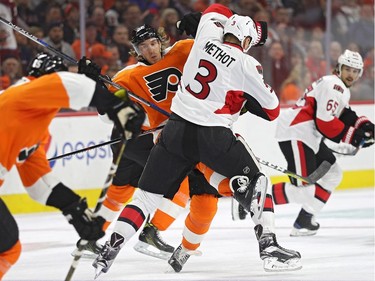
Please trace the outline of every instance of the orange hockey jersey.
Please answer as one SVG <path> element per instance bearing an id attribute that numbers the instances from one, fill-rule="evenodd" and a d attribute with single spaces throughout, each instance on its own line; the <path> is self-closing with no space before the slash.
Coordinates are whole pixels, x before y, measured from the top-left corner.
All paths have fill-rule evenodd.
<path id="1" fill-rule="evenodd" d="M 27 83 L 10 87 L 0 95 L 0 114 L 1 118 L 0 125 L 0 187 L 2 183 L 5 175 L 14 165 L 20 166 L 24 164 L 32 154 L 34 159 L 38 157 L 38 162 L 42 171 L 29 171 L 30 174 L 33 173 L 43 174 L 49 171 L 49 166 L 43 149 L 38 149 L 48 135 L 48 127 L 54 117 L 60 108 L 66 108 L 79 109 L 90 104 L 95 88 L 96 83 L 84 75 L 66 72 L 60 72 L 43 76 Z"/>
<path id="2" fill-rule="evenodd" d="M 113 81 L 138 96 L 156 105 L 166 111 L 170 113 L 171 102 L 177 90 L 178 84 L 182 75 L 184 65 L 186 61 L 194 41 L 191 39 L 185 39 L 177 42 L 167 50 L 162 60 L 152 65 L 147 65 L 141 62 L 127 67 L 120 71 L 113 77 Z M 143 129 L 146 130 L 157 127 L 169 118 L 168 117 L 152 108 L 140 103 L 146 113 L 146 118 Z M 117 89 L 111 86 L 110 89 L 114 93 Z"/>

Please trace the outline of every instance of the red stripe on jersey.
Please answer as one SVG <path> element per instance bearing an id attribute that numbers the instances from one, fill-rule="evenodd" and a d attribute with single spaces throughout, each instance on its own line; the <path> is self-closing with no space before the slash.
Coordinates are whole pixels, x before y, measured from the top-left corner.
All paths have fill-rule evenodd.
<path id="1" fill-rule="evenodd" d="M 203 15 L 213 12 L 221 14 L 229 18 L 233 15 L 233 12 L 227 7 L 223 5 L 219 4 L 214 4 L 210 6 L 203 12 Z"/>
<path id="2" fill-rule="evenodd" d="M 345 127 L 344 123 L 340 121 L 336 116 L 334 119 L 328 122 L 322 120 L 317 118 L 316 121 L 317 128 L 322 134 L 328 138 L 333 138 L 339 135 L 345 128 Z"/>
<path id="3" fill-rule="evenodd" d="M 316 106 L 315 107 L 316 102 L 314 98 L 312 97 L 305 97 L 305 105 L 301 107 L 301 108 L 299 112 L 291 123 L 290 126 L 291 126 L 304 122 L 309 121 L 314 119 L 314 114 Z M 297 109 L 298 107 L 294 108 Z"/>
<path id="4" fill-rule="evenodd" d="M 308 174 L 306 164 L 306 158 L 304 149 L 303 144 L 303 142 L 299 141 L 297 141 L 297 144 L 299 156 L 299 163 L 301 170 L 301 175 L 304 176 L 308 176 Z M 298 164 L 297 162 L 296 164 Z"/>
<path id="5" fill-rule="evenodd" d="M 272 186 L 272 190 L 273 198 L 275 202 L 276 205 L 285 204 L 289 203 L 288 202 L 285 192 L 285 183 L 277 183 Z"/>
<path id="6" fill-rule="evenodd" d="M 331 193 L 320 186 L 321 185 L 315 184 L 315 198 L 321 201 L 321 202 L 326 203 L 328 200 L 331 194 Z"/>
<path id="7" fill-rule="evenodd" d="M 142 211 L 137 206 L 131 205 L 127 205 L 123 210 L 120 215 L 118 219 L 119 220 L 127 222 L 135 227 L 137 231 L 140 227 L 141 227 L 145 219 L 145 217 Z"/>
<path id="8" fill-rule="evenodd" d="M 280 106 L 278 103 L 278 106 L 276 108 L 272 109 L 267 109 L 263 108 L 263 111 L 266 112 L 267 116 L 268 116 L 270 121 L 274 120 L 275 119 L 279 116 L 280 110 Z"/>

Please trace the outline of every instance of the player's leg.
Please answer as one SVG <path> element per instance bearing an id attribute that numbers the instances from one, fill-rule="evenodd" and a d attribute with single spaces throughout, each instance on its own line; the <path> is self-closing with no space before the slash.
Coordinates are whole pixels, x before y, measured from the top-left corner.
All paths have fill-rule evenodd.
<path id="1" fill-rule="evenodd" d="M 320 226 L 315 220 L 315 215 L 321 210 L 328 200 L 333 190 L 340 182 L 342 177 L 342 173 L 333 154 L 327 148 L 322 141 L 319 151 L 316 155 L 311 148 L 299 141 L 290 141 L 280 143 L 280 147 L 288 163 L 288 169 L 304 176 L 310 176 L 323 162 L 330 163 L 329 171 L 325 173 L 323 177 L 313 184 L 307 184 L 293 178 L 290 178 L 291 183 L 275 183 L 272 188 L 275 204 L 283 204 L 294 203 L 301 204 L 302 208 L 294 224 L 291 235 L 293 236 L 310 235 L 315 235 Z"/>
<path id="2" fill-rule="evenodd" d="M 151 152 L 143 173 L 139 182 L 139 189 L 134 193 L 133 201 L 124 208 L 117 221 L 113 232 L 100 254 L 93 264 L 98 274 L 102 272 L 107 272 L 120 250 L 125 244 L 138 230 L 142 225 L 148 215 L 156 210 L 165 194 L 171 194 L 176 193 L 181 183 L 195 163 L 185 159 L 178 154 L 174 154 L 167 150 L 164 141 L 164 134 L 172 134 L 171 140 L 183 137 L 178 127 L 172 125 L 168 122 L 162 133 L 158 145 L 157 143 Z M 180 141 L 178 140 L 172 142 L 176 143 Z"/>
<path id="3" fill-rule="evenodd" d="M 54 176 L 49 166 L 44 149 L 40 145 L 37 150 L 32 153 L 21 165 L 17 165 L 18 172 L 25 188 L 31 198 L 44 205 L 51 206 L 61 210 L 63 214 L 67 217 L 70 224 L 71 223 L 81 238 L 89 240 L 96 240 L 105 235 L 101 228 L 104 223 L 104 219 L 100 217 L 94 217 L 87 205 L 86 199 L 82 198 L 69 188 L 62 183 L 58 178 Z"/>
<path id="4" fill-rule="evenodd" d="M 0 199 L 0 260 L 0 281 L 5 273 L 15 264 L 19 257 L 21 253 L 21 244 L 19 240 L 19 232 L 17 224 L 4 202 Z"/>
<path id="5" fill-rule="evenodd" d="M 146 223 L 139 236 L 139 240 L 134 247 L 135 250 L 144 254 L 163 259 L 168 259 L 174 251 L 174 247 L 166 243 L 162 238 L 159 231 L 165 231 L 175 220 L 185 208 L 189 200 L 189 178 L 187 176 L 181 184 L 179 189 L 172 199 L 166 198 L 170 196 L 167 195 L 163 198 L 161 203 L 151 220 Z"/>

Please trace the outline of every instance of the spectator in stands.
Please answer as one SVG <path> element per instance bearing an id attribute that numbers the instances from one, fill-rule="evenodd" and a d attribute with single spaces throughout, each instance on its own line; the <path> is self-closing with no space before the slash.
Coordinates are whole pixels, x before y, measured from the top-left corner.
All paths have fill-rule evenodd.
<path id="1" fill-rule="evenodd" d="M 52 22 L 63 22 L 64 18 L 63 13 L 63 11 L 60 5 L 54 2 L 52 2 L 52 3 L 48 5 L 46 12 L 44 21 L 42 21 L 44 27 L 48 28 Z M 46 33 L 47 35 L 47 31 L 46 29 Z"/>
<path id="2" fill-rule="evenodd" d="M 129 29 L 127 30 L 132 30 L 139 26 L 141 26 L 143 23 L 144 18 L 145 14 L 142 14 L 140 7 L 136 4 L 131 3 L 126 6 L 126 7 L 122 13 L 120 18 L 122 23 Z"/>
<path id="3" fill-rule="evenodd" d="M 17 14 L 18 18 L 22 19 L 23 21 L 28 27 L 38 25 L 40 24 L 38 20 L 38 17 L 34 10 L 30 8 L 30 1 L 28 0 L 18 0 L 16 1 L 17 9 Z"/>
<path id="4" fill-rule="evenodd" d="M 8 78 L 9 79 L 8 83 L 9 83 L 8 87 L 9 86 L 13 84 L 17 81 L 23 76 L 22 71 L 21 62 L 20 62 L 18 57 L 11 56 L 7 58 L 6 58 L 2 61 L 1 70 L 2 76 L 4 76 Z"/>
<path id="5" fill-rule="evenodd" d="M 94 44 L 91 49 L 91 54 L 90 59 L 96 63 L 101 69 L 101 74 L 105 75 L 108 69 L 108 65 L 112 57 L 112 53 L 108 51 L 107 52 L 106 46 L 100 43 L 96 43 L 98 44 Z"/>
<path id="6" fill-rule="evenodd" d="M 324 59 L 323 47 L 321 42 L 319 41 L 311 41 L 308 50 L 306 60 L 306 66 L 312 75 L 310 83 L 311 82 L 318 80 L 318 79 L 326 74 L 326 63 Z"/>
<path id="7" fill-rule="evenodd" d="M 79 31 L 79 12 L 78 7 L 76 3 L 71 3 L 67 4 L 64 10 L 65 19 L 64 22 L 64 39 L 67 43 L 72 44 L 77 37 L 78 39 Z"/>
<path id="8" fill-rule="evenodd" d="M 112 29 L 119 24 L 120 20 L 120 14 L 121 16 L 124 10 L 125 10 L 126 6 L 129 2 L 128 0 L 115 0 L 113 5 L 111 8 L 107 10 L 105 15 L 106 19 L 107 22 L 110 28 Z"/>
<path id="9" fill-rule="evenodd" d="M 185 15 L 192 12 L 196 12 L 195 11 L 193 7 L 193 1 L 191 0 L 171 0 L 170 2 L 170 6 L 176 9 L 179 14 L 179 18 L 181 18 Z"/>
<path id="10" fill-rule="evenodd" d="M 361 55 L 364 56 L 374 45 L 374 5 L 365 4 L 367 5 L 361 5 L 360 15 L 360 19 L 356 22 L 353 23 L 349 26 L 348 35 L 350 35 L 350 39 L 355 42 L 359 43 L 361 51 Z"/>
<path id="11" fill-rule="evenodd" d="M 268 52 L 269 58 L 265 62 L 263 66 L 266 71 L 264 71 L 264 80 L 272 86 L 278 96 L 280 95 L 281 86 L 284 80 L 288 77 L 290 70 L 290 65 L 286 56 L 283 45 L 278 41 L 272 42 Z"/>
<path id="12" fill-rule="evenodd" d="M 56 49 L 69 56 L 74 58 L 75 54 L 70 44 L 64 41 L 63 38 L 64 37 L 63 24 L 62 22 L 51 22 L 47 28 L 47 33 L 46 31 L 47 36 L 42 40 L 44 41 L 49 45 L 55 49 Z M 70 61 L 67 65 L 72 64 Z"/>
<path id="13" fill-rule="evenodd" d="M 120 54 L 117 45 L 113 44 L 111 44 L 107 46 L 107 51 L 111 53 L 111 56 L 109 60 L 108 61 L 108 70 L 109 70 L 110 69 L 114 71 L 116 68 L 117 70 L 116 72 L 120 70 L 125 66 L 122 62 L 120 58 Z M 107 72 L 106 74 L 108 75 L 108 71 Z"/>
<path id="14" fill-rule="evenodd" d="M 90 58 L 91 52 L 91 48 L 95 43 L 99 43 L 96 41 L 97 35 L 97 31 L 95 23 L 91 22 L 92 21 L 88 21 L 86 22 L 85 31 L 85 48 L 86 56 Z M 77 38 L 73 43 L 72 46 L 76 59 L 78 60 L 82 57 L 81 52 L 81 40 Z"/>
<path id="15" fill-rule="evenodd" d="M 177 11 L 173 8 L 166 8 L 168 9 L 164 9 L 161 15 L 161 17 L 160 26 L 163 27 L 170 40 L 170 44 L 172 45 L 173 44 L 177 41 L 181 39 L 186 38 L 186 36 L 182 36 L 178 31 L 176 27 L 176 23 L 179 19 Z"/>
<path id="16" fill-rule="evenodd" d="M 30 43 L 29 39 L 23 35 L 17 32 L 16 31 L 15 36 L 18 47 L 19 58 L 21 63 L 22 71 L 22 73 L 26 73 L 27 67 L 29 64 L 30 58 L 34 57 L 34 52 L 33 47 Z"/>
<path id="17" fill-rule="evenodd" d="M 96 41 L 101 43 L 104 44 L 108 43 L 108 31 L 105 18 L 105 12 L 102 6 L 97 6 L 93 8 L 93 9 L 89 19 L 90 21 L 94 22 L 97 30 L 97 34 Z"/>
<path id="18" fill-rule="evenodd" d="M 330 69 L 333 70 L 335 69 L 339 56 L 342 54 L 342 48 L 341 44 L 337 41 L 332 41 L 330 45 L 330 51 L 329 55 L 330 61 Z"/>
<path id="19" fill-rule="evenodd" d="M 129 51 L 133 48 L 131 43 L 129 39 L 129 32 L 128 28 L 124 25 L 123 24 L 119 24 L 114 30 L 114 32 L 112 38 L 112 44 L 116 45 L 118 48 L 120 55 L 120 59 L 124 65 L 126 65 L 132 57 L 129 55 Z"/>

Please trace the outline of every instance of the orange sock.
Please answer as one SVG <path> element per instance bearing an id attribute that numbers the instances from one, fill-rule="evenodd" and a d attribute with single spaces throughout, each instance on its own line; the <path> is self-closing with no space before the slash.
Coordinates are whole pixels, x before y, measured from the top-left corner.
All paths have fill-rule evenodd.
<path id="1" fill-rule="evenodd" d="M 5 274 L 11 267 L 11 266 L 15 264 L 19 257 L 21 253 L 21 249 L 22 249 L 20 241 L 18 240 L 16 244 L 13 247 L 6 251 L 2 253 L 0 253 L 0 280 L 2 280 L 2 278 Z"/>

